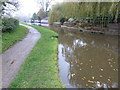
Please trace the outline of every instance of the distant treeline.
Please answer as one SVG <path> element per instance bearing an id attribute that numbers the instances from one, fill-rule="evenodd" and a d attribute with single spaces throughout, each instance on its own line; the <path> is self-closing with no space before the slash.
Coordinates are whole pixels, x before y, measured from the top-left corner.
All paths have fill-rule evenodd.
<path id="1" fill-rule="evenodd" d="M 86 20 L 89 22 L 93 22 L 91 23 L 98 22 L 100 23 L 105 22 L 110 23 L 119 22 L 120 18 L 120 10 L 119 12 L 120 8 L 120 2 L 62 2 L 64 3 L 60 3 L 54 6 L 53 7 L 49 14 L 49 23 L 52 24 L 54 22 L 59 22 L 61 18 L 67 18 L 65 19 L 74 18 L 80 20 L 82 22 L 84 22 Z"/>

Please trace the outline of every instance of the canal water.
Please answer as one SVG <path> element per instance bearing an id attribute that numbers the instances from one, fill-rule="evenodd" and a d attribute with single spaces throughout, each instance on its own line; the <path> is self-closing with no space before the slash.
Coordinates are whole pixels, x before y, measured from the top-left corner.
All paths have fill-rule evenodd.
<path id="1" fill-rule="evenodd" d="M 69 88 L 101 88 L 99 87 L 106 88 L 117 88 L 118 86 L 118 38 L 117 36 L 113 36 L 94 34 L 82 33 L 78 31 L 66 29 L 63 29 L 56 27 L 51 26 L 50 29 L 53 30 L 59 34 L 58 38 L 59 42 L 58 49 L 58 56 L 60 75 L 62 81 L 68 89 Z"/>

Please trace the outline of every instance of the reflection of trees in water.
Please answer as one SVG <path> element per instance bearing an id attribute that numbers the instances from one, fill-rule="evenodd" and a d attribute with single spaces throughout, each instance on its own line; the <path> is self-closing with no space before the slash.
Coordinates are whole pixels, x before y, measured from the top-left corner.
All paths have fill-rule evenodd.
<path id="1" fill-rule="evenodd" d="M 71 84 L 81 88 L 88 87 L 106 87 L 106 85 L 111 86 L 116 86 L 116 83 L 113 82 L 117 82 L 118 78 L 117 79 L 118 71 L 116 50 L 118 49 L 117 46 L 117 42 L 116 38 L 107 37 L 105 36 L 101 37 L 97 36 L 86 35 L 70 33 L 66 31 L 65 30 L 63 34 L 62 30 L 59 34 L 59 43 L 63 45 L 63 56 L 64 54 L 66 58 L 65 58 L 68 63 L 70 63 L 69 79 Z"/>
<path id="2" fill-rule="evenodd" d="M 61 39 L 65 39 L 67 37 L 68 37 L 67 40 L 70 39 L 70 36 L 72 41 L 78 39 L 78 40 L 81 39 L 81 41 L 84 41 L 88 44 L 94 46 L 92 47 L 106 48 L 109 50 L 117 52 L 118 48 L 118 37 L 116 36 L 112 36 L 100 35 L 94 34 L 96 35 L 90 34 L 86 34 L 82 33 L 81 35 L 81 33 L 77 33 L 74 31 L 70 31 L 66 30 L 68 31 L 63 30 L 59 31 L 59 37 L 61 38 Z M 64 44 L 64 40 L 62 40 L 61 40 L 61 44 L 62 42 L 63 41 Z M 67 45 L 69 42 L 66 42 Z M 63 38 L 60 37 L 65 37 Z"/>

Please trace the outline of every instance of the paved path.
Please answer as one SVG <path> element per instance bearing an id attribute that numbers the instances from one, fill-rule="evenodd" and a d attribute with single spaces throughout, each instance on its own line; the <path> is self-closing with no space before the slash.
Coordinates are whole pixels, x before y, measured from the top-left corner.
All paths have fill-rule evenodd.
<path id="1" fill-rule="evenodd" d="M 27 36 L 21 41 L 16 44 L 12 47 L 6 51 L 1 55 L 0 54 L 0 58 L 2 55 L 2 86 L 3 88 L 7 88 L 18 72 L 22 64 L 27 57 L 30 52 L 36 43 L 40 38 L 40 33 L 35 29 L 31 27 L 26 25 L 21 25 L 27 27 L 29 30 L 29 32 Z"/>

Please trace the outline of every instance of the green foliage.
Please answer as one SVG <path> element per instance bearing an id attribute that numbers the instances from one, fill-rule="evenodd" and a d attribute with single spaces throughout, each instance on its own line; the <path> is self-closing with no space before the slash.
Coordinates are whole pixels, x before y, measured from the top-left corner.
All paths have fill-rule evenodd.
<path id="1" fill-rule="evenodd" d="M 19 25 L 19 21 L 17 19 L 11 18 L 3 18 L 2 21 L 2 32 L 9 32 L 9 33 L 16 29 Z"/>
<path id="2" fill-rule="evenodd" d="M 52 39 L 49 37 L 56 36 L 57 34 L 50 30 L 43 27 L 31 25 L 35 28 L 41 33 L 41 37 L 38 41 L 36 45 L 33 49 L 32 51 L 25 62 L 22 66 L 22 67 L 19 73 L 13 81 L 11 85 L 10 84 L 10 88 L 62 88 L 64 87 L 61 82 L 59 76 L 58 68 L 57 53 L 57 43 L 58 45 L 57 39 Z"/>
<path id="3" fill-rule="evenodd" d="M 111 15 L 107 14 L 103 16 L 101 15 L 97 16 L 94 20 L 93 22 L 97 24 L 102 24 L 104 27 L 107 26 L 108 23 L 113 23 L 114 19 Z"/>
<path id="4" fill-rule="evenodd" d="M 50 15 L 49 23 L 52 24 L 54 23 L 52 22 L 59 22 L 61 18 L 65 17 L 62 15 L 65 13 L 62 14 L 64 7 L 63 9 L 61 4 L 58 4 L 54 6 L 52 10 L 51 12 L 50 10 L 49 17 Z M 64 4 L 64 3 L 63 2 L 63 4 Z"/>
<path id="5" fill-rule="evenodd" d="M 28 31 L 25 27 L 21 26 L 17 27 L 15 31 L 11 33 L 2 33 L 2 52 L 3 52 L 9 48 L 17 42 L 25 37 L 28 32 Z M 1 44 L 1 43 L 0 42 L 0 44 Z"/>
<path id="6" fill-rule="evenodd" d="M 65 21 L 65 18 L 61 18 L 60 21 L 62 25 Z"/>
<path id="7" fill-rule="evenodd" d="M 46 12 L 41 9 L 40 9 L 38 13 L 36 14 L 38 15 L 40 19 L 42 19 L 48 16 L 48 12 Z"/>
<path id="8" fill-rule="evenodd" d="M 54 6 L 53 7 L 49 15 L 50 16 L 49 21 L 50 25 L 51 24 L 54 22 L 59 22 L 61 18 L 74 18 L 79 19 L 80 22 L 85 22 L 85 21 L 94 23 L 97 22 L 97 20 L 98 22 L 102 24 L 103 20 L 107 25 L 108 22 L 112 22 L 116 20 L 115 19 L 119 18 L 118 17 L 118 12 L 120 4 L 119 2 L 63 2 L 65 3 L 61 3 Z M 99 20 L 95 18 L 99 18 L 98 17 L 102 17 L 103 18 L 99 19 L 100 21 Z M 112 17 L 112 21 L 111 20 Z"/>
<path id="9" fill-rule="evenodd" d="M 34 13 L 31 19 L 34 20 L 38 20 L 38 17 L 36 13 Z"/>

